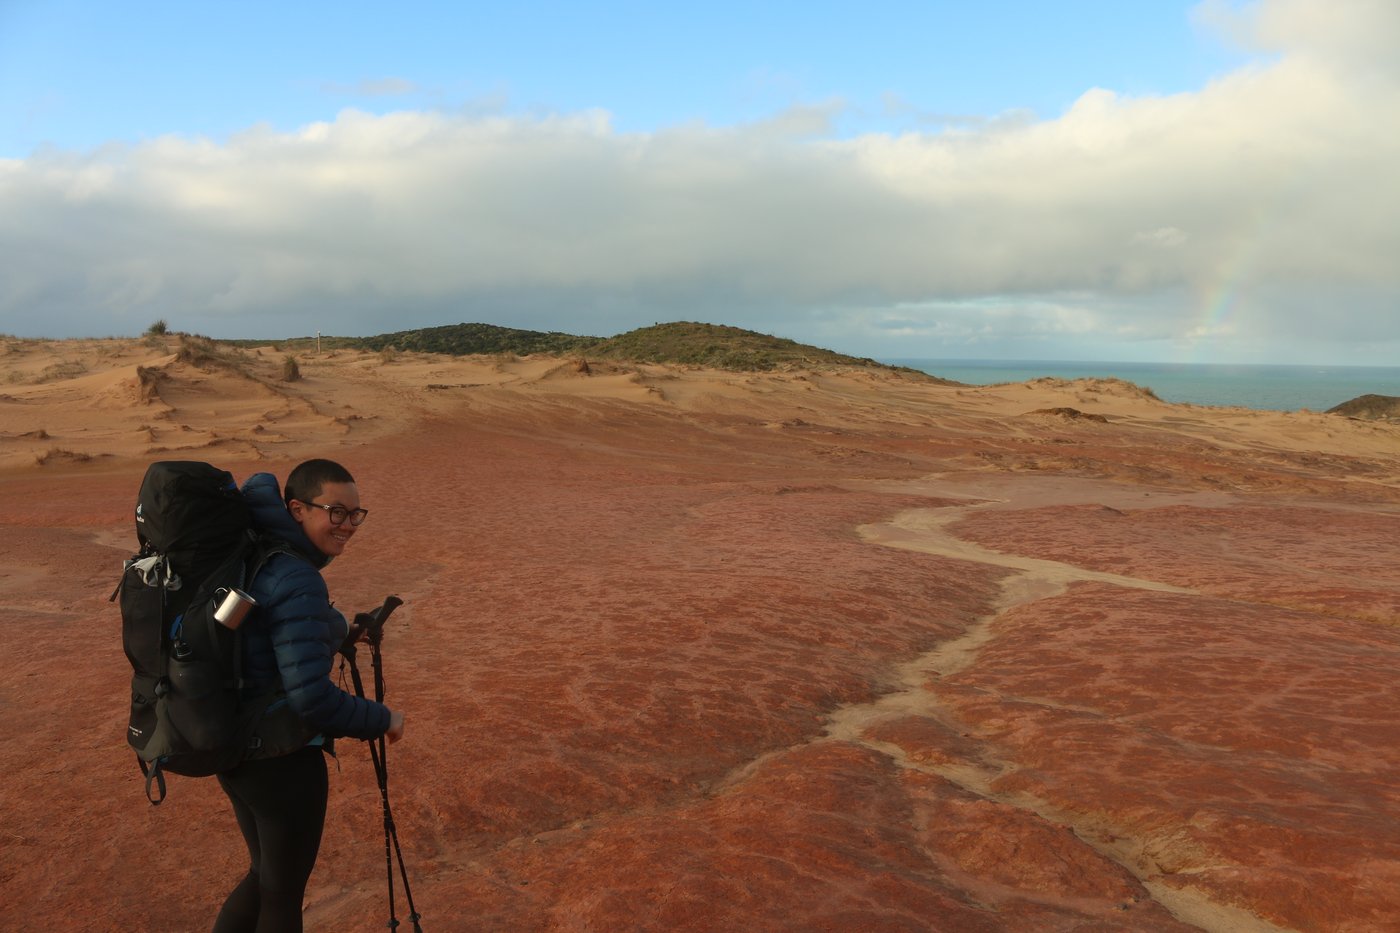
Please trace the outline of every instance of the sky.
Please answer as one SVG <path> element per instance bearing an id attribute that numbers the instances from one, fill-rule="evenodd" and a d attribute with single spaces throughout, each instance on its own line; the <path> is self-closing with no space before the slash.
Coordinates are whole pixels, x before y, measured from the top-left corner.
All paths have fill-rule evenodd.
<path id="1" fill-rule="evenodd" d="M 1400 365 L 1400 4 L 1389 0 L 1030 0 L 667 4 L 647 3 L 105 3 L 94 0 L 0 0 L 0 334 L 52 337 L 137 335 L 155 321 L 215 338 L 362 335 L 469 321 L 605 337 L 665 320 L 732 324 L 877 359 L 1003 359 Z"/>

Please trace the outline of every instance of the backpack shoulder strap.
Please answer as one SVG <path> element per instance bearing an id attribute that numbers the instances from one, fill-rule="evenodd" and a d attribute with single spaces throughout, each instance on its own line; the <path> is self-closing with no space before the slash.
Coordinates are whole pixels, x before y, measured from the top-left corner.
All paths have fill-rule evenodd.
<path id="1" fill-rule="evenodd" d="M 311 561 L 302 553 L 284 540 L 265 535 L 260 535 L 255 538 L 247 568 L 246 583 L 250 585 L 269 560 L 276 554 L 286 554 L 297 558 L 309 564 Z"/>

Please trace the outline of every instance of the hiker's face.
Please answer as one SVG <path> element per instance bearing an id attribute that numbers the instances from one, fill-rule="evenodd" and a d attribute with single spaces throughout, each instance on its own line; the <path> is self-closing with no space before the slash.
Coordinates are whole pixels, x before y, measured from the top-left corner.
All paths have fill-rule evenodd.
<path id="1" fill-rule="evenodd" d="M 293 516 L 301 525 L 313 545 L 327 556 L 337 556 L 343 552 L 347 543 L 357 530 L 348 519 L 338 525 L 332 524 L 330 511 L 310 506 L 293 499 L 289 507 Z M 350 512 L 360 508 L 360 499 L 355 483 L 326 483 L 319 494 L 311 500 L 314 504 L 328 506 L 340 506 Z"/>

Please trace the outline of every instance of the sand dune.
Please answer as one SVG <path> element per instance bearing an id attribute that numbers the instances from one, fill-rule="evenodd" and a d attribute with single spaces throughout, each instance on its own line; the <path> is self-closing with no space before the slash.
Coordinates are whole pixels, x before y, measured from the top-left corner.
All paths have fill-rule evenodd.
<path id="1" fill-rule="evenodd" d="M 213 459 L 242 477 L 323 454 L 355 471 L 372 518 L 327 576 L 339 606 L 366 609 L 391 591 L 406 599 L 386 646 L 391 699 L 408 712 L 408 737 L 391 752 L 396 814 L 425 928 L 440 930 L 1392 930 L 1400 913 L 1400 568 L 1400 426 L 1327 415 L 1170 405 L 1116 379 L 959 388 L 882 370 L 834 368 L 750 374 L 573 359 L 334 353 L 298 355 L 299 381 L 283 381 L 284 352 L 184 345 L 168 341 L 0 341 L 0 514 L 8 557 L 0 574 L 0 628 L 11 663 L 0 670 L 0 704 L 13 728 L 4 749 L 6 833 L 0 835 L 0 913 L 42 930 L 204 929 L 241 867 L 241 845 L 216 785 L 180 779 L 159 811 L 146 806 L 124 738 L 127 670 L 109 594 L 133 537 L 129 512 L 145 464 L 156 458 Z M 332 777 L 332 817 L 308 899 L 308 929 L 370 929 L 386 920 L 378 797 L 363 749 L 346 742 Z"/>

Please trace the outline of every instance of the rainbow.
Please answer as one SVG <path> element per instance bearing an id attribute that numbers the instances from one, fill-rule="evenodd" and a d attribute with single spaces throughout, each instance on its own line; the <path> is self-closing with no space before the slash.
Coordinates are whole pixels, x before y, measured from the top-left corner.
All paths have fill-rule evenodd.
<path id="1" fill-rule="evenodd" d="M 1216 339 L 1237 336 L 1236 314 L 1248 301 L 1248 287 L 1252 284 L 1263 244 L 1264 219 L 1261 210 L 1256 209 L 1239 231 L 1204 287 L 1199 290 L 1194 318 L 1183 335 L 1190 359 L 1184 362 L 1209 362 L 1203 358 Z"/>

